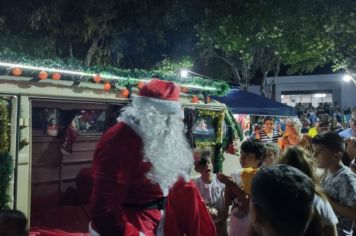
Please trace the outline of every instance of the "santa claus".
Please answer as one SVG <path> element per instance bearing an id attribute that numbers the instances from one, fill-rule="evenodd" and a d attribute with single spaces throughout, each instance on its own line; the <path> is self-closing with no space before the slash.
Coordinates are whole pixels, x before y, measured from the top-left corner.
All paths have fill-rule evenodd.
<path id="1" fill-rule="evenodd" d="M 161 222 L 162 229 L 172 235 L 203 235 L 198 228 L 202 228 L 201 223 L 214 235 L 215 231 L 213 224 L 208 214 L 201 214 L 196 212 L 206 212 L 203 202 L 194 185 L 190 182 L 188 173 L 192 166 L 193 162 L 192 152 L 187 142 L 184 134 L 183 113 L 182 107 L 179 101 L 180 89 L 174 83 L 154 79 L 145 85 L 141 90 L 138 96 L 134 96 L 131 104 L 124 109 L 117 124 L 106 132 L 97 145 L 93 163 L 93 188 L 91 200 L 91 210 L 92 220 L 90 226 L 91 235 L 109 236 L 114 235 L 136 236 L 141 235 L 152 236 L 157 234 L 157 229 L 161 219 L 163 210 L 166 205 L 167 223 Z M 193 221 L 197 216 L 201 216 L 199 221 L 183 223 L 179 226 L 170 227 L 173 218 L 178 219 L 177 210 L 181 204 L 179 198 L 176 193 L 182 194 L 187 193 L 193 198 L 183 203 L 187 210 L 180 214 L 190 215 Z M 166 197 L 170 190 L 169 203 L 166 204 Z M 189 208 L 190 203 L 194 205 L 193 209 Z"/>

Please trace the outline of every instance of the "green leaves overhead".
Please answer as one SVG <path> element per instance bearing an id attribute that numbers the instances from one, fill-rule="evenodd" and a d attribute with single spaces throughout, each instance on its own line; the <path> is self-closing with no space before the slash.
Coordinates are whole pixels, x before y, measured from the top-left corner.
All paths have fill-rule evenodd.
<path id="1" fill-rule="evenodd" d="M 240 0 L 219 2 L 210 0 L 206 6 L 205 15 L 198 27 L 199 46 L 204 53 L 210 47 L 210 57 L 221 56 L 231 63 L 230 69 L 239 71 L 240 77 L 235 74 L 235 78 L 241 82 L 243 75 L 250 77 L 254 76 L 255 71 L 268 72 L 274 69 L 274 64 L 279 63 L 290 66 L 289 73 L 312 71 L 316 67 L 331 62 L 335 65 L 335 69 L 340 68 L 355 68 L 356 45 L 354 41 L 356 29 L 356 3 L 351 0 L 334 1 L 330 0 L 302 0 L 298 1 L 290 0 L 258 0 L 244 1 Z"/>

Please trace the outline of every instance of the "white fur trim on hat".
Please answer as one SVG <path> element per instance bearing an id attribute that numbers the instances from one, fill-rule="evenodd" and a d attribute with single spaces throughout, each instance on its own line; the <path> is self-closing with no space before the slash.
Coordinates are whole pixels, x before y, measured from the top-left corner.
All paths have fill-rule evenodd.
<path id="1" fill-rule="evenodd" d="M 150 105 L 154 106 L 157 110 L 164 113 L 173 114 L 180 114 L 183 112 L 181 103 L 177 101 L 165 100 L 135 95 L 137 96 L 133 96 L 133 104 L 136 106 L 145 106 Z"/>

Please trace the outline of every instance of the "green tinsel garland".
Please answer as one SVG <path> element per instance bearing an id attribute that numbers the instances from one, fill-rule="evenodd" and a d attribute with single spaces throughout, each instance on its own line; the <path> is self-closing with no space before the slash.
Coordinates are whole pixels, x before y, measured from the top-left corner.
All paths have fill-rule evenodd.
<path id="1" fill-rule="evenodd" d="M 214 173 L 218 173 L 222 171 L 223 163 L 225 159 L 224 157 L 224 153 L 227 149 L 229 145 L 233 143 L 233 141 L 239 138 L 241 142 L 243 139 L 243 133 L 241 128 L 234 118 L 232 113 L 229 109 L 225 109 L 225 122 L 228 128 L 228 130 L 227 134 L 223 137 L 222 142 L 216 144 L 215 147 L 215 156 L 213 165 Z"/>
<path id="2" fill-rule="evenodd" d="M 237 139 L 237 136 L 242 142 L 243 138 L 243 131 L 240 125 L 240 124 L 237 123 L 233 115 L 233 114 L 230 109 L 227 109 L 226 112 L 226 118 L 225 120 L 228 126 L 231 126 L 233 130 L 234 139 Z"/>
<path id="3" fill-rule="evenodd" d="M 10 182 L 13 168 L 12 158 L 9 154 L 10 140 L 9 114 L 9 110 L 8 103 L 0 100 L 0 210 L 4 210 L 9 208 L 8 204 L 10 199 L 8 192 Z"/>
<path id="4" fill-rule="evenodd" d="M 92 74 L 99 74 L 103 76 L 108 75 L 112 75 L 121 77 L 124 79 L 116 80 L 110 80 L 112 85 L 119 86 L 137 85 L 140 80 L 147 79 L 154 77 L 158 77 L 165 80 L 175 82 L 182 85 L 187 84 L 195 86 L 215 88 L 215 90 L 207 90 L 203 88 L 192 90 L 204 91 L 210 95 L 225 96 L 230 88 L 227 83 L 223 81 L 215 81 L 206 79 L 199 77 L 191 77 L 187 79 L 180 78 L 176 73 L 170 73 L 154 70 L 150 71 L 144 70 L 135 70 L 121 69 L 111 66 L 95 66 L 87 67 L 77 60 L 64 60 L 60 58 L 45 59 L 35 58 L 23 54 L 10 51 L 2 51 L 0 54 L 0 61 L 17 64 L 29 65 L 39 67 L 55 68 L 68 70 L 79 71 Z M 36 76 L 39 71 L 31 71 L 24 69 L 24 74 L 32 75 Z M 75 79 L 78 81 L 89 81 L 94 78 L 82 77 Z"/>
<path id="5" fill-rule="evenodd" d="M 5 155 L 0 155 L 0 211 L 2 210 L 9 209 L 9 203 L 10 197 L 8 194 L 9 186 L 12 176 L 13 165 L 12 158 L 9 154 L 3 154 Z"/>
<path id="6" fill-rule="evenodd" d="M 5 155 L 7 154 L 9 150 L 10 138 L 10 128 L 9 123 L 10 125 L 9 118 L 9 109 L 7 101 L 5 100 L 0 99 L 0 156 Z"/>
<path id="7" fill-rule="evenodd" d="M 224 151 L 223 144 L 221 143 L 215 145 L 215 153 L 213 161 L 213 171 L 214 173 L 218 173 L 222 172 L 223 162 L 225 160 L 224 155 Z"/>

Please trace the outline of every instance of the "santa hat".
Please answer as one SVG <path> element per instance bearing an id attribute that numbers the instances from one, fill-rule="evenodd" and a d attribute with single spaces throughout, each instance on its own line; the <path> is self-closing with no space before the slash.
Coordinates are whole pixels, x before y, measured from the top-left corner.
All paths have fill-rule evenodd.
<path id="1" fill-rule="evenodd" d="M 157 79 L 153 79 L 143 87 L 140 91 L 139 95 L 134 97 L 133 101 L 135 105 L 140 106 L 146 106 L 150 105 L 154 107 L 159 111 L 163 113 L 170 114 L 182 114 L 182 107 L 179 101 L 180 95 L 180 91 L 179 87 L 172 82 L 164 81 Z"/>

